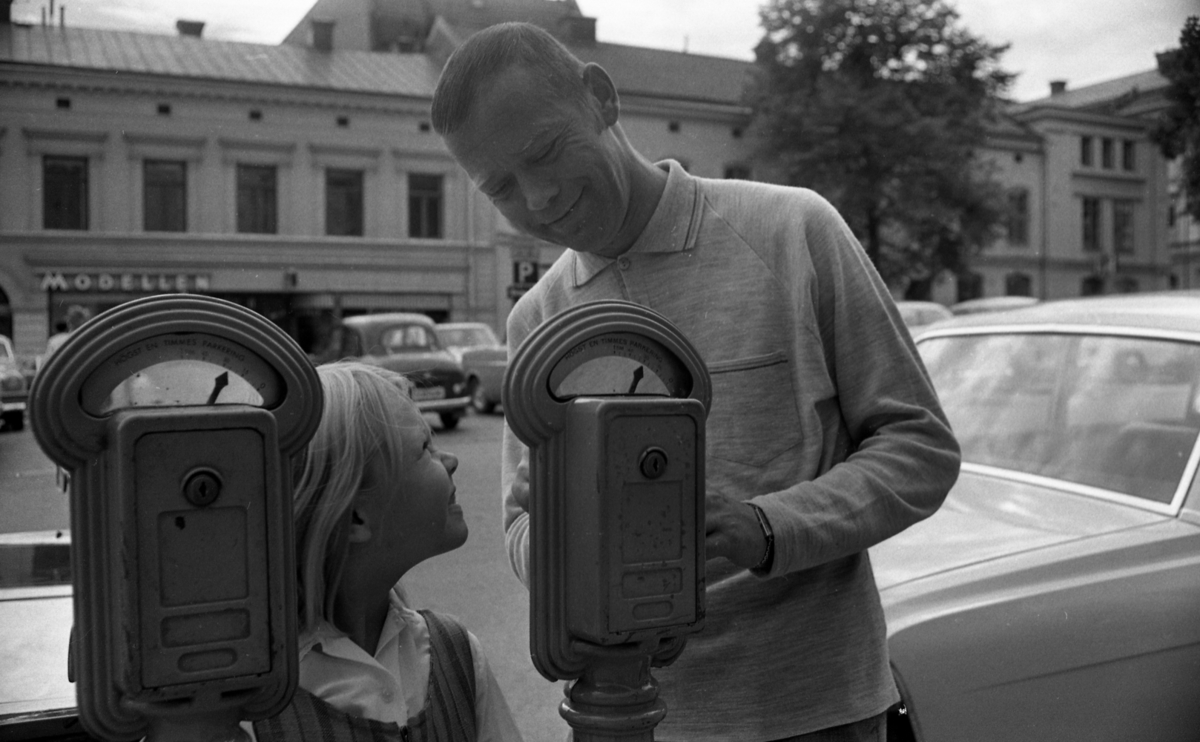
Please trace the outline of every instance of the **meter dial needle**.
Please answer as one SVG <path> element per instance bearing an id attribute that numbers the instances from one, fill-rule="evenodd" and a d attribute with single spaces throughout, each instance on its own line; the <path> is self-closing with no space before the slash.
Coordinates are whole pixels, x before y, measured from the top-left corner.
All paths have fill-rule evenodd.
<path id="1" fill-rule="evenodd" d="M 632 383 L 627 393 L 629 395 L 634 395 L 638 386 L 645 375 L 644 367 L 639 365 L 633 373 Z"/>
<path id="2" fill-rule="evenodd" d="M 229 377 L 228 370 L 216 377 L 213 390 L 210 394 L 206 403 L 208 405 L 214 405 L 221 391 L 229 384 Z"/>

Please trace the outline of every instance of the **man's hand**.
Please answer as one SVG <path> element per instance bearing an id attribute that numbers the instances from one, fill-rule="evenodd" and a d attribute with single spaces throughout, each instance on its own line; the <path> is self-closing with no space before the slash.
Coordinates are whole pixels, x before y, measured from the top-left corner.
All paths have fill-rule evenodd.
<path id="1" fill-rule="evenodd" d="M 723 557 L 742 567 L 749 569 L 758 565 L 762 559 L 767 547 L 766 539 L 754 510 L 750 504 L 709 490 L 706 496 L 706 550 L 708 558 Z"/>

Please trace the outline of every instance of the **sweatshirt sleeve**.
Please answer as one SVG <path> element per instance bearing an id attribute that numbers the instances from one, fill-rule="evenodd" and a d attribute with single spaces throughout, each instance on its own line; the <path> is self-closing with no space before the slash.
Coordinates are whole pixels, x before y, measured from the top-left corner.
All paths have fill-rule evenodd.
<path id="1" fill-rule="evenodd" d="M 775 536 L 775 558 L 767 577 L 805 569 L 867 549 L 936 512 L 958 476 L 960 450 L 922 361 L 882 279 L 843 219 L 823 198 L 806 191 L 803 238 L 805 250 L 791 252 L 809 256 L 813 278 L 806 293 L 795 289 L 793 306 L 797 312 L 811 312 L 828 373 L 834 385 L 847 454 L 811 480 L 754 498 L 767 517 Z M 795 271 L 796 254 L 780 261 L 777 270 Z M 797 287 L 798 279 L 783 283 Z M 810 336 L 796 342 L 815 342 Z"/>

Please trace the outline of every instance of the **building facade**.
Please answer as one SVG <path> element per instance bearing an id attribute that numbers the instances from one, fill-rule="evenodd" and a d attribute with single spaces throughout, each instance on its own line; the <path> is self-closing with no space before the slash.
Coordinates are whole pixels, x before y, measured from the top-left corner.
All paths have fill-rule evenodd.
<path id="1" fill-rule="evenodd" d="M 501 331 L 512 302 L 562 250 L 515 233 L 458 169 L 429 125 L 429 105 L 445 51 L 459 32 L 439 18 L 439 49 L 382 52 L 338 47 L 339 25 L 306 18 L 306 44 L 259 45 L 202 39 L 202 23 L 181 21 L 179 37 L 12 23 L 9 0 L 0 2 L 0 203 L 0 333 L 11 336 L 20 355 L 37 355 L 73 306 L 94 314 L 126 301 L 155 293 L 187 291 L 226 298 L 260 311 L 290 332 L 306 350 L 319 355 L 334 321 L 342 315 L 385 310 L 419 311 L 438 319 L 485 321 Z M 749 146 L 741 136 L 749 113 L 738 101 L 745 63 L 593 43 L 581 48 L 630 83 L 622 100 L 624 126 L 639 148 L 654 158 L 676 158 L 701 175 L 749 177 Z M 515 5 L 561 5 L 544 0 L 514 0 Z M 705 71 L 706 84 L 690 81 L 696 68 Z"/>
<path id="2" fill-rule="evenodd" d="M 73 306 L 94 314 L 139 296 L 176 291 L 208 293 L 255 308 L 289 331 L 307 351 L 320 355 L 334 322 L 343 315 L 386 310 L 418 311 L 438 319 L 485 321 L 501 332 L 513 302 L 563 250 L 517 233 L 472 186 L 429 127 L 429 102 L 446 56 L 475 30 L 505 19 L 535 22 L 559 36 L 583 61 L 599 63 L 611 74 L 621 94 L 622 125 L 635 147 L 653 160 L 676 159 L 697 176 L 768 179 L 769 165 L 756 157 L 743 93 L 753 66 L 743 61 L 598 42 L 595 18 L 584 17 L 573 0 L 319 0 L 280 46 L 204 40 L 202 22 L 180 20 L 178 37 L 13 23 L 10 0 L 0 0 L 0 273 L 0 333 L 11 336 L 20 355 L 37 355 Z M 1009 207 L 1005 236 L 972 257 L 964 274 L 934 283 L 934 298 L 945 303 L 980 296 L 1023 294 L 1049 299 L 1105 292 L 1200 286 L 1200 228 L 1186 216 L 1177 177 L 1146 136 L 1167 81 L 1149 72 L 1074 90 L 1056 82 L 1047 98 L 1011 107 L 991 128 L 980 158 L 1006 189 Z"/>

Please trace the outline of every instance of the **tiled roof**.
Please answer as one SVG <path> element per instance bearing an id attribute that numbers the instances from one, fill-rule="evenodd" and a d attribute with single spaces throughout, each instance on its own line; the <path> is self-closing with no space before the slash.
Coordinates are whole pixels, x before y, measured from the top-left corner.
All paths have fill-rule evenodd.
<path id="1" fill-rule="evenodd" d="M 619 92 L 651 96 L 665 99 L 688 100 L 737 105 L 742 104 L 744 91 L 754 64 L 740 60 L 640 47 L 598 42 L 593 45 L 572 45 L 571 50 L 583 61 L 597 63 L 611 75 Z"/>
<path id="2" fill-rule="evenodd" d="M 1011 109 L 1015 112 L 1026 110 L 1034 107 L 1053 106 L 1074 109 L 1087 109 L 1108 104 L 1132 93 L 1145 93 L 1168 87 L 1169 81 L 1159 73 L 1157 69 L 1153 69 L 1073 89 L 1067 89 L 1062 93 L 1022 103 Z"/>
<path id="3" fill-rule="evenodd" d="M 423 54 L 388 54 L 343 50 L 327 52 L 291 45 L 265 45 L 156 34 L 49 26 L 0 25 L 0 63 L 109 72 L 121 72 L 209 80 L 241 82 L 427 98 L 431 97 L 440 70 Z"/>

